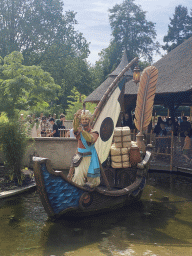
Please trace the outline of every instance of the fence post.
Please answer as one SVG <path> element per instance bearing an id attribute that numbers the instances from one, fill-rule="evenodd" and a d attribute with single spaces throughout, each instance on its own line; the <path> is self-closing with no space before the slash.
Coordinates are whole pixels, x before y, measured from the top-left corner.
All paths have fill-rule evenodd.
<path id="1" fill-rule="evenodd" d="M 170 162 L 170 171 L 174 170 L 173 169 L 173 153 L 174 149 L 173 151 L 174 147 L 174 139 L 173 135 L 174 137 L 173 132 L 172 130 L 171 137 L 171 149 Z"/>

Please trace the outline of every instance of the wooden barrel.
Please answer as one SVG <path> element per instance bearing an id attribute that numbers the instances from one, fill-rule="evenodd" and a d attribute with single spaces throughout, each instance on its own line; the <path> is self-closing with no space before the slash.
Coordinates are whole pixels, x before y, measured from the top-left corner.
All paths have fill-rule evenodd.
<path id="1" fill-rule="evenodd" d="M 139 147 L 133 146 L 135 147 L 130 147 L 130 151 L 129 155 L 130 153 L 129 158 L 131 159 L 129 159 L 131 166 L 136 166 L 137 164 L 137 163 L 141 162 L 141 157 Z"/>

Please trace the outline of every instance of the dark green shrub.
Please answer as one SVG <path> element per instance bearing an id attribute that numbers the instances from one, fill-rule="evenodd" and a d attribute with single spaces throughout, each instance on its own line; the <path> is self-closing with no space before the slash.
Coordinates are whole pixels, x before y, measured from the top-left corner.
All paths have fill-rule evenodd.
<path id="1" fill-rule="evenodd" d="M 13 173 L 13 179 L 16 179 L 19 183 L 21 180 L 21 175 L 22 163 L 23 157 L 27 148 L 28 142 L 27 131 L 23 123 L 22 121 L 22 123 L 18 121 L 5 121 L 0 123 L 0 141 L 1 149 L 4 155 L 5 161 L 6 169 Z"/>

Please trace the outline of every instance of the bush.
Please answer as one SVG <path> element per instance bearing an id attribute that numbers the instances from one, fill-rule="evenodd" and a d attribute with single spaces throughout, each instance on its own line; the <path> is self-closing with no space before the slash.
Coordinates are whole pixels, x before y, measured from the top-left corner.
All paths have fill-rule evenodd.
<path id="1" fill-rule="evenodd" d="M 4 121 L 0 122 L 0 141 L 1 149 L 3 153 L 5 159 L 5 163 L 6 169 L 7 169 L 13 173 L 13 179 L 16 179 L 19 183 L 21 180 L 21 175 L 22 163 L 23 157 L 27 148 L 28 142 L 27 131 L 23 123 L 22 123 L 18 121 L 12 121 L 14 120 L 10 121 Z"/>

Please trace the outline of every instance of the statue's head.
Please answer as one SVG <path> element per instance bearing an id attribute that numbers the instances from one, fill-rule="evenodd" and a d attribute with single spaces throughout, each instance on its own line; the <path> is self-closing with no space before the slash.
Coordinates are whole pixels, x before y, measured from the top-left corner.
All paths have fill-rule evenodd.
<path id="1" fill-rule="evenodd" d="M 89 110 L 84 110 L 86 111 L 82 110 L 81 117 L 81 124 L 84 128 L 85 127 L 89 126 L 92 115 Z"/>

